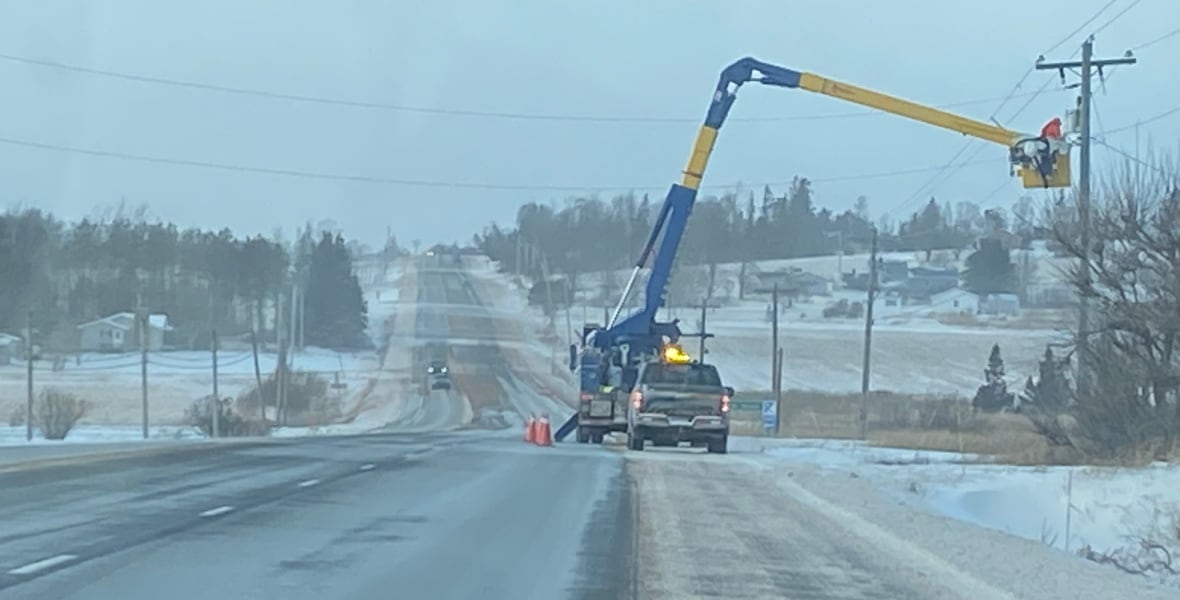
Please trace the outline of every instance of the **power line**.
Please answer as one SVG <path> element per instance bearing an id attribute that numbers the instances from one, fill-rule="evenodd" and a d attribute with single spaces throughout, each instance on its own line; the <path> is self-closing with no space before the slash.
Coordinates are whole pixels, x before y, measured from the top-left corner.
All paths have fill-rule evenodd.
<path id="1" fill-rule="evenodd" d="M 508 184 L 480 182 L 459 182 L 435 180 L 407 179 L 310 171 L 293 169 L 250 166 L 197 160 L 172 158 L 45 143 L 0 136 L 0 144 L 99 157 L 167 165 L 310 179 L 414 187 L 525 191 L 578 192 L 603 192 L 623 190 L 665 190 L 668 186 L 585 186 L 563 185 Z M 815 183 L 853 181 L 886 178 L 930 172 L 941 167 L 919 168 L 812 178 L 808 179 Z M 791 182 L 762 182 L 748 185 L 784 186 Z M 717 184 L 702 187 L 711 189 L 729 189 L 734 186 Z M 990 160 L 967 163 L 971 165 L 996 164 L 999 161 Z"/>
<path id="2" fill-rule="evenodd" d="M 888 212 L 898 212 L 923 196 L 939 183 L 957 172 L 958 168 L 953 166 L 954 161 L 978 140 L 969 139 L 964 144 L 946 164 L 904 201 Z M 1108 9 L 1118 1 L 1110 0 L 1072 31 L 1041 53 L 1042 56 L 1050 53 L 1066 43 L 1097 19 Z M 1014 119 L 1024 112 L 1051 84 L 1053 80 L 1049 78 L 1035 91 L 1027 95 L 1028 99 L 1008 120 Z M 993 121 L 998 113 L 1019 88 L 1036 69 L 1036 64 L 1028 68 L 1012 89 L 1009 95 L 996 109 L 989 118 Z M 1104 28 L 1112 23 L 1140 1 L 1136 0 L 1132 5 L 1115 16 L 1100 28 Z M 978 146 L 976 150 L 968 159 L 969 160 L 978 154 L 984 146 Z M 1082 50 L 1080 46 L 1073 51 L 1072 57 Z"/>
<path id="3" fill-rule="evenodd" d="M 1118 20 L 1129 11 L 1141 2 L 1141 0 L 1133 0 L 1130 5 L 1129 5 L 1091 33 L 1091 35 L 1096 35 Z"/>
<path id="4" fill-rule="evenodd" d="M 1168 117 L 1175 114 L 1180 113 L 1180 106 L 1178 106 L 1148 118 L 1137 121 L 1136 123 L 1110 129 L 1104 130 L 1104 136 L 1108 136 L 1112 134 L 1134 129 L 1139 126 L 1154 122 Z"/>
<path id="5" fill-rule="evenodd" d="M 558 121 L 604 123 L 699 123 L 701 117 L 623 116 L 600 115 L 550 114 L 439 108 L 288 93 L 137 74 L 89 67 L 4 53 L 0 53 L 0 60 L 91 75 L 144 83 L 230 94 L 252 96 L 289 101 L 367 109 L 462 117 L 544 121 Z M 883 112 L 867 111 L 809 114 L 808 115 L 731 117 L 729 122 L 788 122 L 873 117 L 885 116 Z M 946 103 L 938 107 L 949 108 L 988 104 L 998 99 L 994 97 Z M 1012 93 L 1003 100 L 1026 95 Z"/>
<path id="6" fill-rule="evenodd" d="M 1177 29 L 1134 47 L 1132 47 L 1132 51 L 1138 51 L 1146 48 L 1180 34 L 1180 28 Z"/>
<path id="7" fill-rule="evenodd" d="M 1047 54 L 1051 53 L 1071 39 L 1099 17 L 1099 16 L 1119 0 L 1109 0 L 1106 4 L 1096 12 L 1088 19 L 1041 54 Z M 1016 93 L 1027 79 L 1035 72 L 1035 65 L 1029 67 L 1015 85 L 1009 94 L 991 114 L 989 119 L 995 119 L 1009 100 L 1015 97 Z M 1040 91 L 1031 93 L 1031 98 L 1035 98 Z M 1017 112 L 1018 115 L 1023 109 Z"/>

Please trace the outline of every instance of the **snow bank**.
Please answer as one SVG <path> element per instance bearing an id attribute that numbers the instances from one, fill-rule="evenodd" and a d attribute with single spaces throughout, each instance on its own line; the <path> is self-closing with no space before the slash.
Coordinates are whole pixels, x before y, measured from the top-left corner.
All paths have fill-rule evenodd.
<path id="1" fill-rule="evenodd" d="M 770 440 L 742 437 L 731 442 L 735 451 L 760 452 L 771 460 L 815 465 L 828 470 L 851 472 L 870 481 L 895 499 L 952 518 L 1069 551 L 1088 546 L 1101 554 L 1136 548 L 1138 536 L 1169 545 L 1174 552 L 1180 551 L 1180 543 L 1172 520 L 1180 515 L 1180 467 L 1160 465 L 1140 468 L 1054 467 L 1023 467 L 975 464 L 976 457 L 945 453 L 876 448 L 857 442 L 821 440 Z"/>
<path id="2" fill-rule="evenodd" d="M 79 425 L 70 431 L 65 440 L 45 440 L 38 431 L 34 430 L 34 436 L 31 442 L 26 441 L 26 427 L 0 426 L 0 446 L 50 445 L 73 444 L 118 443 L 143 441 L 142 426 L 109 426 Z M 184 440 L 205 438 L 195 427 L 149 427 L 149 440 Z"/>

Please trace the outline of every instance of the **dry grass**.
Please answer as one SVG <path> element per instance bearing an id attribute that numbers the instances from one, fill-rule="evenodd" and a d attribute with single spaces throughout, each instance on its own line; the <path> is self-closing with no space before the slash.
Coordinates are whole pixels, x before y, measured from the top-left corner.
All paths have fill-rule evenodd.
<path id="1" fill-rule="evenodd" d="M 914 396 L 875 392 L 868 400 L 869 440 L 875 446 L 984 455 L 1000 462 L 1015 464 L 1060 464 L 1073 462 L 1073 457 L 1049 446 L 1024 416 L 1016 414 L 973 414 L 967 400 L 959 398 Z M 827 394 L 798 391 L 784 392 L 781 437 L 798 438 L 859 439 L 861 398 L 857 395 Z M 732 431 L 740 435 L 763 435 L 758 413 L 737 412 L 734 416 Z M 750 394 L 750 397 L 769 397 L 769 394 Z"/>

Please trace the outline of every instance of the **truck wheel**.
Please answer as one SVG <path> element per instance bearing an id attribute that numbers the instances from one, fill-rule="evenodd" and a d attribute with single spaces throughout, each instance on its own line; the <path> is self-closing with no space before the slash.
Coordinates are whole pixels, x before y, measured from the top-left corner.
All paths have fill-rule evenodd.
<path id="1" fill-rule="evenodd" d="M 710 440 L 707 445 L 707 453 L 723 454 L 727 454 L 727 435 L 716 440 Z"/>
<path id="2" fill-rule="evenodd" d="M 590 443 L 595 444 L 601 445 L 603 442 L 605 434 L 601 432 L 597 432 L 590 436 Z"/>
<path id="3" fill-rule="evenodd" d="M 638 432 L 633 430 L 632 432 L 629 432 L 628 444 L 630 449 L 636 451 L 643 451 L 645 446 L 645 441 L 642 435 Z"/>
<path id="4" fill-rule="evenodd" d="M 579 427 L 577 430 L 577 442 L 580 443 L 585 444 L 590 442 L 591 436 L 590 432 L 587 430 Z"/>

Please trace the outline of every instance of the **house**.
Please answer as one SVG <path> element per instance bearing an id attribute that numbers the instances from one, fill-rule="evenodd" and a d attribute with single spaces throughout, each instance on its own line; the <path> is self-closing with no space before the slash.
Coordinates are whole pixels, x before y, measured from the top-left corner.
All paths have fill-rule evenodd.
<path id="1" fill-rule="evenodd" d="M 1015 316 L 1019 314 L 1021 308 L 1021 304 L 1018 296 L 1014 294 L 990 294 L 980 299 L 980 311 L 982 314 Z"/>
<path id="2" fill-rule="evenodd" d="M 899 316 L 902 312 L 905 305 L 903 296 L 897 290 L 885 290 L 878 294 L 874 301 L 874 319 L 886 317 Z"/>
<path id="3" fill-rule="evenodd" d="M 931 295 L 930 300 L 932 311 L 936 313 L 953 314 L 965 313 L 970 314 L 978 314 L 980 307 L 980 297 L 976 294 L 957 288 L 945 290 Z"/>
<path id="4" fill-rule="evenodd" d="M 135 313 L 129 312 L 121 312 L 106 317 L 77 325 L 80 335 L 80 350 L 85 351 L 119 352 L 139 349 L 139 330 Z M 148 316 L 147 350 L 161 350 L 164 344 L 164 334 L 172 329 L 168 322 L 167 316 L 163 314 L 152 314 Z"/>
<path id="5" fill-rule="evenodd" d="M 771 293 L 776 286 L 779 293 L 788 296 L 805 296 L 826 295 L 830 294 L 830 283 L 827 278 L 795 268 L 790 268 L 767 272 L 762 272 L 751 276 L 752 283 L 749 290 L 755 293 Z"/>
<path id="6" fill-rule="evenodd" d="M 924 267 L 909 268 L 909 280 L 908 291 L 915 295 L 923 294 L 929 296 L 958 287 L 960 280 L 960 274 L 958 269 L 953 267 L 944 268 Z"/>
<path id="7" fill-rule="evenodd" d="M 910 274 L 907 261 L 903 260 L 886 260 L 880 257 L 878 260 L 878 283 L 882 284 L 907 280 Z"/>
<path id="8" fill-rule="evenodd" d="M 8 365 L 13 358 L 24 358 L 25 352 L 24 342 L 22 338 L 18 336 L 2 332 L 0 332 L 0 365 Z"/>

